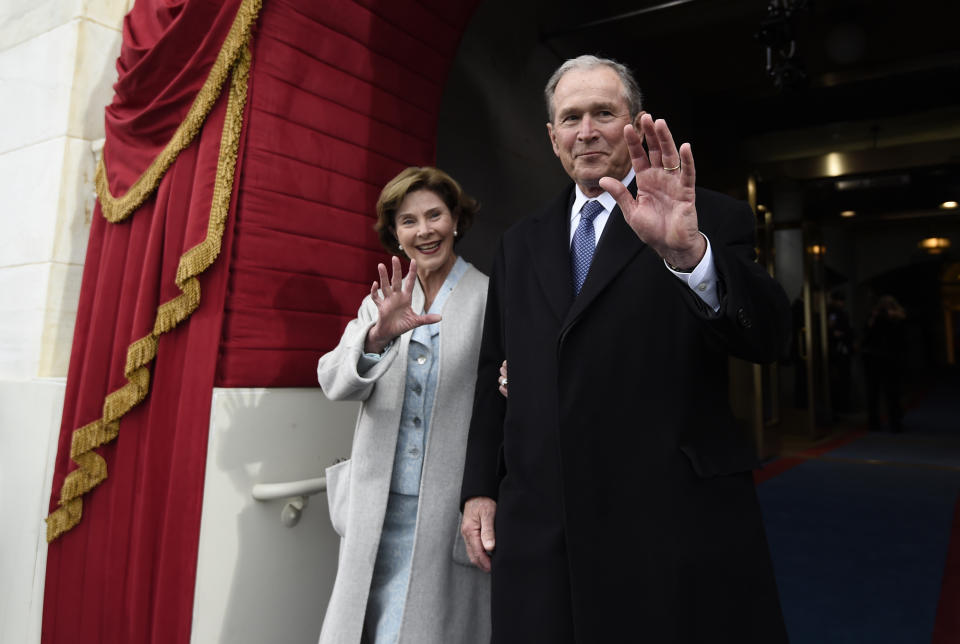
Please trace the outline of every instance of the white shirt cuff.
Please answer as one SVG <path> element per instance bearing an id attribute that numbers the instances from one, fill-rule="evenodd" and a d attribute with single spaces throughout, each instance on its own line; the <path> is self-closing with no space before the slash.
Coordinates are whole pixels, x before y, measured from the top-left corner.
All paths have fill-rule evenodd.
<path id="1" fill-rule="evenodd" d="M 671 273 L 690 287 L 696 295 L 716 313 L 720 307 L 717 285 L 717 276 L 712 254 L 710 240 L 701 232 L 706 242 L 706 251 L 702 259 L 691 272 L 686 273 L 673 270 L 664 259 L 664 264 Z"/>

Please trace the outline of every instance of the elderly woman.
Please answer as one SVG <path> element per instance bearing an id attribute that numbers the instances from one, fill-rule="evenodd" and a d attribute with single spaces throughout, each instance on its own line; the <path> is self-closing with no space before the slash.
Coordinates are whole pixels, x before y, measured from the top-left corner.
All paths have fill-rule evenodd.
<path id="1" fill-rule="evenodd" d="M 411 260 L 408 274 L 403 278 L 399 258 L 393 256 L 391 275 L 383 264 L 355 319 L 348 324 L 337 347 L 318 361 L 318 381 L 328 398 L 363 400 L 355 431 L 351 458 L 326 470 L 332 524 L 341 537 L 338 573 L 320 637 L 320 643 L 447 643 L 489 642 L 489 577 L 470 563 L 459 534 L 458 497 L 472 405 L 488 278 L 454 253 L 455 246 L 471 223 L 477 205 L 453 179 L 438 169 L 426 167 L 405 169 L 384 187 L 377 204 L 377 230 L 382 244 L 392 253 L 401 252 Z"/>

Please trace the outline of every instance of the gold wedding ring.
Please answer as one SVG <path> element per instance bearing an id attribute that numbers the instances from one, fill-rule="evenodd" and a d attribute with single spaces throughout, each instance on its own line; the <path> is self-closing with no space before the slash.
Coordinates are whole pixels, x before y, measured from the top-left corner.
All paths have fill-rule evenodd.
<path id="1" fill-rule="evenodd" d="M 677 164 L 675 166 L 671 167 L 663 167 L 663 170 L 669 172 L 675 171 L 681 168 L 681 162 L 678 160 Z"/>

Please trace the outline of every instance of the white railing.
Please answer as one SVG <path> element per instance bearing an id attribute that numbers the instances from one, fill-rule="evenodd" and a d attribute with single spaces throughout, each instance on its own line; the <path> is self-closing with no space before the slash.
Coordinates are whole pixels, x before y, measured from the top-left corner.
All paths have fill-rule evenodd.
<path id="1" fill-rule="evenodd" d="M 302 512 L 308 503 L 309 496 L 326 491 L 326 480 L 324 476 L 316 478 L 277 483 L 259 483 L 254 485 L 252 489 L 252 496 L 255 500 L 263 502 L 278 500 L 287 500 L 281 511 L 281 522 L 288 527 L 293 527 L 298 523 Z"/>

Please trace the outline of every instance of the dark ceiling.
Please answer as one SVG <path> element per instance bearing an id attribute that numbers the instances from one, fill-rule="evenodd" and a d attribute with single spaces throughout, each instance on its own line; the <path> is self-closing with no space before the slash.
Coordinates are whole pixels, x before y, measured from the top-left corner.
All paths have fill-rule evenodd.
<path id="1" fill-rule="evenodd" d="M 654 116 L 667 118 L 677 138 L 693 142 L 700 173 L 708 172 L 714 186 L 729 189 L 743 185 L 748 173 L 759 177 L 762 190 L 778 180 L 792 180 L 804 185 L 805 217 L 836 217 L 840 210 L 852 208 L 875 217 L 937 214 L 940 201 L 960 196 L 960 1 L 936 0 L 843 0 L 799 2 L 744 0 L 645 0 L 638 2 L 599 0 L 590 3 L 588 16 L 582 2 L 545 2 L 541 22 L 541 41 L 563 59 L 591 50 L 624 61 L 635 70 L 645 93 L 645 106 Z M 768 73 L 766 43 L 771 43 L 771 60 L 779 73 Z M 847 181 L 843 190 L 836 186 L 839 177 Z"/>

